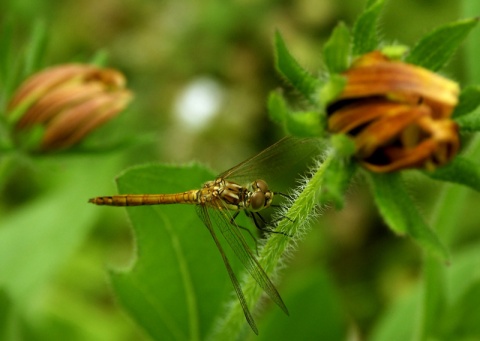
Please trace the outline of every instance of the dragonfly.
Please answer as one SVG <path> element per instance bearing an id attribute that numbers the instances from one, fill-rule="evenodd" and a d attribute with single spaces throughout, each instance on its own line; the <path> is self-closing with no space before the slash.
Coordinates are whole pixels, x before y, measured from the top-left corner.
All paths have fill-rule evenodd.
<path id="1" fill-rule="evenodd" d="M 214 229 L 214 224 L 247 271 L 270 298 L 289 316 L 288 310 L 278 291 L 252 252 L 240 230 L 249 230 L 237 224 L 236 219 L 240 212 L 244 212 L 254 222 L 255 226 L 264 232 L 288 235 L 273 228 L 261 226 L 268 223 L 260 213 L 268 208 L 278 206 L 272 202 L 278 196 L 289 196 L 270 189 L 265 179 L 259 175 L 276 173 L 279 168 L 287 168 L 293 164 L 298 163 L 299 154 L 295 154 L 297 162 L 290 160 L 293 150 L 299 150 L 298 146 L 305 145 L 308 151 L 302 153 L 304 159 L 311 159 L 313 148 L 306 141 L 310 139 L 299 139 L 286 137 L 254 156 L 233 167 L 217 176 L 214 180 L 208 181 L 200 188 L 172 194 L 124 194 L 91 198 L 89 202 L 96 205 L 119 206 L 131 206 L 181 204 L 188 204 L 195 205 L 197 214 L 209 231 L 219 251 L 247 321 L 253 331 L 258 335 L 258 329 L 247 304 L 243 291 Z"/>

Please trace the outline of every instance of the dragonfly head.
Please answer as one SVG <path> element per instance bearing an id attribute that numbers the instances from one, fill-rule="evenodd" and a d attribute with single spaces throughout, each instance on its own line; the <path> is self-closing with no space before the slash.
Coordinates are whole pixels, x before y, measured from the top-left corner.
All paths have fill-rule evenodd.
<path id="1" fill-rule="evenodd" d="M 251 184 L 252 190 L 249 197 L 250 205 L 250 211 L 259 211 L 270 206 L 273 198 L 273 192 L 269 190 L 267 183 L 264 180 L 258 179 Z"/>

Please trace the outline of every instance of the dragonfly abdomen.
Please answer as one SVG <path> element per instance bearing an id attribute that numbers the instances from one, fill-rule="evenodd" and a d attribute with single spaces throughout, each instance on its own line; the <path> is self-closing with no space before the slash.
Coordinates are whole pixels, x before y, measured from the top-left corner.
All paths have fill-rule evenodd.
<path id="1" fill-rule="evenodd" d="M 174 204 L 182 203 L 191 204 L 197 204 L 198 190 L 192 190 L 181 193 L 171 194 L 132 194 L 108 196 L 105 196 L 89 199 L 89 202 L 97 205 L 116 206 L 134 206 L 151 205 Z"/>

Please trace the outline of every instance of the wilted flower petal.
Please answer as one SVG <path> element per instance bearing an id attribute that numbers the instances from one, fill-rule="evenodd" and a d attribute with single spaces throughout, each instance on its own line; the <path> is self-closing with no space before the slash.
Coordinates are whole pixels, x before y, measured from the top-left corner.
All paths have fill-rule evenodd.
<path id="1" fill-rule="evenodd" d="M 336 133 L 344 133 L 353 137 L 356 145 L 356 155 L 367 168 L 376 172 L 387 172 L 414 167 L 432 169 L 449 161 L 459 150 L 459 140 L 456 125 L 450 118 L 452 112 L 458 101 L 459 88 L 457 84 L 420 67 L 397 61 L 391 61 L 379 52 L 375 51 L 362 57 L 344 74 L 347 80 L 345 88 L 336 101 L 329 106 L 329 131 Z"/>

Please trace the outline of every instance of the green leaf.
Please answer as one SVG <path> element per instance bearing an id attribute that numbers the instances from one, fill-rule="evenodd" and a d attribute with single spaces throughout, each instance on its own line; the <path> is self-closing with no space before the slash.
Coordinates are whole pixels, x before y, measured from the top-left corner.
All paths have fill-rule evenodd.
<path id="1" fill-rule="evenodd" d="M 0 109 L 5 110 L 14 87 L 18 76 L 18 57 L 16 51 L 13 49 L 15 38 L 13 33 L 14 23 L 12 19 L 8 18 L 7 20 L 4 20 L 0 27 L 1 30 L 0 39 Z"/>
<path id="2" fill-rule="evenodd" d="M 232 287 L 218 251 L 207 229 L 197 215 L 194 207 L 185 205 L 167 205 L 163 206 L 128 207 L 128 214 L 134 228 L 137 242 L 137 262 L 129 272 L 111 272 L 110 277 L 119 300 L 134 320 L 145 329 L 153 339 L 184 340 L 204 340 L 213 327 L 215 317 L 221 314 L 223 307 L 222 302 L 232 293 Z M 118 180 L 119 193 L 171 193 L 200 188 L 204 182 L 213 178 L 213 174 L 200 166 L 177 167 L 164 165 L 149 165 L 133 168 L 125 172 Z M 242 316 L 242 323 L 247 324 Z"/>
<path id="3" fill-rule="evenodd" d="M 447 298 L 450 303 L 456 303 L 460 301 L 465 294 L 469 291 L 472 286 L 477 286 L 480 282 L 480 272 L 477 270 L 480 269 L 480 244 L 478 240 L 472 244 L 461 249 L 458 253 L 453 255 L 453 260 L 451 268 L 448 269 L 447 274 L 448 274 L 447 281 Z"/>
<path id="4" fill-rule="evenodd" d="M 355 57 L 372 51 L 378 48 L 379 40 L 377 30 L 378 20 L 385 0 L 377 0 L 376 2 L 370 1 L 366 9 L 357 19 L 353 27 L 353 53 Z"/>
<path id="5" fill-rule="evenodd" d="M 48 165 L 50 171 L 55 168 L 55 175 L 56 185 L 48 192 L 27 203 L 8 215 L 3 215 L 0 224 L 0 284 L 19 308 L 27 308 L 70 257 L 84 241 L 100 212 L 97 208 L 87 204 L 87 200 L 95 191 L 106 191 L 110 187 L 106 177 L 111 177 L 118 159 L 109 159 L 105 157 L 101 159 L 89 159 L 88 165 L 83 158 L 62 160 L 62 166 L 57 168 Z M 37 171 L 41 172 L 41 167 L 37 164 Z"/>
<path id="6" fill-rule="evenodd" d="M 110 54 L 108 50 L 106 49 L 102 49 L 97 51 L 96 52 L 91 59 L 92 60 L 88 63 L 101 67 L 107 67 L 110 58 Z"/>
<path id="7" fill-rule="evenodd" d="M 480 302 L 480 274 L 478 270 L 480 265 L 480 244 L 477 242 L 461 250 L 458 254 L 454 254 L 452 266 L 445 271 L 447 275 L 446 285 L 447 291 L 448 305 L 444 310 L 440 321 L 436 315 L 435 326 L 442 326 L 442 340 L 454 340 L 460 335 L 468 336 L 472 339 L 476 339 L 480 334 L 480 327 L 478 323 L 480 317 L 480 313 L 478 309 Z M 466 340 L 470 338 L 465 337 Z"/>
<path id="8" fill-rule="evenodd" d="M 480 191 L 480 166 L 469 159 L 461 156 L 458 156 L 447 164 L 439 168 L 432 172 L 423 172 L 427 175 L 432 178 L 437 180 L 446 181 L 463 185 L 467 186 L 476 191 Z"/>
<path id="9" fill-rule="evenodd" d="M 470 114 L 461 117 L 455 120 L 459 127 L 461 132 L 465 132 L 469 133 L 480 131 L 480 112 L 478 111 L 477 111 Z"/>
<path id="10" fill-rule="evenodd" d="M 323 56 L 324 62 L 326 66 L 330 73 L 340 73 L 344 71 L 348 68 L 350 62 L 351 44 L 351 39 L 349 30 L 347 26 L 341 21 L 336 27 L 333 32 L 330 38 L 326 43 L 323 50 Z"/>
<path id="11" fill-rule="evenodd" d="M 371 335 L 369 340 L 374 341 L 396 341 L 415 340 L 415 329 L 417 321 L 417 315 L 421 297 L 419 287 L 417 286 L 405 294 L 400 296 L 378 320 L 376 325 L 372 329 Z"/>
<path id="12" fill-rule="evenodd" d="M 26 58 L 25 62 L 24 75 L 29 75 L 36 71 L 41 67 L 45 53 L 46 46 L 47 42 L 47 31 L 45 23 L 41 20 L 37 20 L 34 25 L 32 29 L 30 40 L 27 45 Z"/>
<path id="13" fill-rule="evenodd" d="M 390 45 L 382 46 L 380 50 L 382 54 L 388 57 L 388 59 L 395 60 L 402 60 L 409 50 L 409 47 L 404 45 L 394 44 L 396 45 Z"/>
<path id="14" fill-rule="evenodd" d="M 337 157 L 342 158 L 348 158 L 352 157 L 355 153 L 356 149 L 355 142 L 350 136 L 343 134 L 339 133 L 331 136 L 330 141 L 332 146 L 335 150 Z"/>
<path id="15" fill-rule="evenodd" d="M 17 22 L 10 18 L 3 22 L 0 28 L 2 33 L 0 36 L 0 46 L 3 46 L 0 50 L 0 109 L 5 109 L 8 100 L 22 79 L 27 77 L 40 67 L 45 53 L 45 49 L 47 38 L 47 33 L 44 24 L 39 20 L 31 27 L 29 40 L 24 50 L 20 50 L 16 44 L 17 37 L 14 34 Z"/>
<path id="16" fill-rule="evenodd" d="M 460 335 L 464 336 L 463 340 L 474 340 L 479 338 L 480 334 L 480 326 L 478 322 L 480 319 L 480 312 L 478 308 L 480 304 L 480 281 L 479 281 L 469 288 L 469 289 L 458 303 L 450 307 L 443 318 L 441 323 L 443 340 L 455 340 Z M 474 272 L 476 269 L 472 269 Z M 436 322 L 438 326 L 438 320 Z"/>
<path id="17" fill-rule="evenodd" d="M 396 341 L 425 339 L 448 340 L 456 340 L 462 334 L 462 340 L 475 340 L 479 336 L 478 311 L 478 304 L 480 284 L 480 261 L 480 245 L 475 243 L 469 247 L 452 255 L 452 264 L 449 266 L 438 264 L 445 274 L 444 283 L 432 283 L 432 287 L 436 285 L 444 285 L 446 290 L 446 304 L 434 313 L 435 325 L 434 334 L 419 336 L 417 328 L 419 321 L 419 307 L 426 298 L 422 295 L 429 294 L 421 287 L 422 283 L 413 287 L 407 295 L 400 295 L 394 303 L 373 328 L 370 340 L 375 341 L 391 340 Z"/>
<path id="18" fill-rule="evenodd" d="M 407 234 L 411 237 L 421 246 L 445 262 L 449 259 L 449 253 L 447 249 L 438 238 L 434 231 L 429 228 L 415 206 L 410 198 L 398 173 L 384 174 L 375 174 L 368 172 L 364 172 L 367 174 L 374 198 L 380 212 L 385 221 L 394 232 L 401 234 Z"/>
<path id="19" fill-rule="evenodd" d="M 291 112 L 287 117 L 285 127 L 288 133 L 294 136 L 299 137 L 319 137 L 324 135 L 325 131 L 324 127 L 326 124 L 324 117 L 317 112 L 309 111 L 311 112 Z"/>
<path id="20" fill-rule="evenodd" d="M 417 334 L 419 334 L 421 340 L 427 339 L 432 335 L 438 333 L 438 319 L 442 314 L 446 306 L 446 276 L 444 268 L 447 265 L 439 263 L 438 260 L 427 254 L 423 262 L 422 299 Z"/>
<path id="21" fill-rule="evenodd" d="M 275 65 L 277 70 L 289 83 L 309 100 L 311 101 L 320 83 L 318 79 L 309 74 L 306 70 L 302 68 L 289 52 L 278 30 L 275 34 Z"/>
<path id="22" fill-rule="evenodd" d="M 459 126 L 461 132 L 475 132 L 480 130 L 480 113 L 477 109 L 480 104 L 480 86 L 475 85 L 471 85 L 464 88 L 461 93 L 459 99 L 459 103 L 453 112 L 452 116 L 455 120 Z"/>
<path id="23" fill-rule="evenodd" d="M 461 93 L 459 97 L 459 103 L 455 108 L 452 114 L 452 118 L 457 118 L 465 115 L 470 113 L 476 109 L 477 109 L 480 104 L 480 86 L 476 85 L 471 85 L 464 88 Z"/>
<path id="24" fill-rule="evenodd" d="M 437 71 L 443 68 L 447 63 L 471 30 L 477 25 L 479 18 L 474 18 L 472 19 L 466 19 L 451 23 L 438 28 L 421 39 L 412 49 L 406 58 L 406 62 L 418 65 L 433 71 Z"/>
<path id="25" fill-rule="evenodd" d="M 285 124 L 286 118 L 289 113 L 290 109 L 289 109 L 285 100 L 281 94 L 275 91 L 273 91 L 269 94 L 267 106 L 270 119 L 276 123 L 283 126 Z"/>
<path id="26" fill-rule="evenodd" d="M 478 62 L 478 57 L 480 54 L 480 44 L 477 42 L 480 41 L 480 29 L 476 28 L 467 38 L 463 54 L 464 58 L 464 68 L 469 71 L 465 75 L 465 79 L 472 83 L 480 84 L 480 66 Z M 480 12 L 480 3 L 476 0 L 463 0 L 460 7 L 461 11 L 459 14 L 460 17 L 469 17 L 473 15 L 478 15 Z"/>
<path id="27" fill-rule="evenodd" d="M 326 107 L 333 101 L 338 97 L 343 90 L 347 82 L 345 77 L 335 74 L 330 76 L 328 81 L 320 88 L 319 95 L 319 101 L 322 105 L 322 107 L 326 112 Z"/>
<path id="28" fill-rule="evenodd" d="M 325 131 L 326 122 L 323 118 L 325 117 L 314 111 L 308 112 L 292 112 L 281 95 L 275 92 L 271 92 L 268 101 L 268 109 L 270 118 L 275 122 L 282 125 L 286 132 L 287 132 L 291 135 L 298 137 L 318 137 L 323 135 Z"/>

